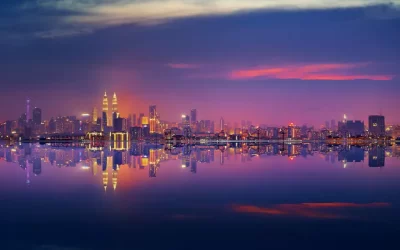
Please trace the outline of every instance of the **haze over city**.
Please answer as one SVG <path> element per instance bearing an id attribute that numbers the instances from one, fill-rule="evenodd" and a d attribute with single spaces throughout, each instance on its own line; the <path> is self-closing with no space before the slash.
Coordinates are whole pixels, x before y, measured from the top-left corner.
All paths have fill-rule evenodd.
<path id="1" fill-rule="evenodd" d="M 230 123 L 249 119 L 255 124 L 282 125 L 290 122 L 318 126 L 331 119 L 340 120 L 345 113 L 349 119 L 366 120 L 370 114 L 384 114 L 387 124 L 398 123 L 399 92 L 400 88 L 398 73 L 400 63 L 398 55 L 400 43 L 398 1 L 336 1 L 329 3 L 310 1 L 283 1 L 280 6 L 267 1 L 205 1 L 201 4 L 191 1 L 88 1 L 80 0 L 64 1 L 5 1 L 0 11 L 2 18 L 0 49 L 1 121 L 16 119 L 25 109 L 25 101 L 28 96 L 34 105 L 42 108 L 45 120 L 60 115 L 77 115 L 90 111 L 95 106 L 101 109 L 101 97 L 105 91 L 118 94 L 120 114 L 125 117 L 133 113 L 147 112 L 149 105 L 156 104 L 162 120 L 179 121 L 182 114 L 186 114 L 193 108 L 197 109 L 199 119 L 211 119 L 217 122 L 221 116 Z"/>

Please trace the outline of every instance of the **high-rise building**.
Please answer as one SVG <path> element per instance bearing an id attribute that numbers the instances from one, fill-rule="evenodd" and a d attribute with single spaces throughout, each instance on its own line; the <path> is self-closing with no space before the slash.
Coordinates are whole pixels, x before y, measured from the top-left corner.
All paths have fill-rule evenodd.
<path id="1" fill-rule="evenodd" d="M 192 125 L 196 124 L 197 120 L 197 110 L 195 109 L 191 109 L 190 114 L 190 119 L 191 125 Z"/>
<path id="2" fill-rule="evenodd" d="M 30 112 L 30 99 L 28 98 L 26 102 L 26 122 L 25 126 L 24 133 L 25 138 L 30 138 L 32 134 L 32 130 L 30 125 L 31 121 Z"/>
<path id="3" fill-rule="evenodd" d="M 225 125 L 223 117 L 221 117 L 220 120 L 220 131 L 224 130 L 224 127 Z"/>
<path id="4" fill-rule="evenodd" d="M 119 118 L 118 109 L 118 103 L 116 93 L 114 92 L 112 100 L 112 115 L 111 126 L 113 126 L 114 122 L 115 119 Z"/>
<path id="5" fill-rule="evenodd" d="M 154 133 L 157 132 L 157 116 L 156 105 L 150 105 L 149 108 L 149 117 L 150 133 Z"/>
<path id="6" fill-rule="evenodd" d="M 94 107 L 92 111 L 92 123 L 95 124 L 97 123 L 98 116 L 98 112 L 96 107 Z"/>
<path id="7" fill-rule="evenodd" d="M 133 114 L 132 117 L 132 127 L 134 127 L 138 125 L 136 114 Z"/>
<path id="8" fill-rule="evenodd" d="M 369 167 L 384 167 L 385 165 L 385 150 L 383 147 L 379 146 L 374 146 L 368 150 L 368 163 Z"/>
<path id="9" fill-rule="evenodd" d="M 28 124 L 30 119 L 31 119 L 30 114 L 30 99 L 28 98 L 26 102 L 26 120 Z"/>
<path id="10" fill-rule="evenodd" d="M 377 137 L 384 136 L 385 136 L 385 117 L 381 115 L 372 115 L 370 116 L 369 117 L 369 128 L 368 126 L 369 132 L 370 134 Z"/>
<path id="11" fill-rule="evenodd" d="M 132 140 L 137 141 L 143 139 L 143 132 L 142 127 L 139 127 L 135 126 L 130 129 L 130 135 L 132 136 L 130 136 Z"/>
<path id="12" fill-rule="evenodd" d="M 119 132 L 126 131 L 126 119 L 122 118 L 119 117 L 119 118 L 114 119 L 114 121 L 113 128 L 114 132 Z"/>
<path id="13" fill-rule="evenodd" d="M 114 92 L 112 100 L 112 112 L 114 113 L 118 113 L 118 102 L 117 97 L 115 92 Z"/>
<path id="14" fill-rule="evenodd" d="M 190 117 L 187 115 L 182 115 L 182 126 L 189 126 L 190 124 Z"/>
<path id="15" fill-rule="evenodd" d="M 36 126 L 41 124 L 42 120 L 42 110 L 39 108 L 35 107 L 33 110 L 33 124 L 36 125 Z"/>
<path id="16" fill-rule="evenodd" d="M 364 134 L 364 123 L 363 121 L 355 120 L 357 121 L 348 120 L 338 121 L 338 130 L 344 137 L 353 136 L 360 136 Z"/>
<path id="17" fill-rule="evenodd" d="M 138 119 L 138 125 L 141 126 L 142 124 L 142 118 L 144 117 L 144 113 L 140 113 Z"/>
<path id="18" fill-rule="evenodd" d="M 104 112 L 108 112 L 109 110 L 108 98 L 106 92 L 105 93 L 103 97 L 103 101 L 102 110 Z"/>
<path id="19" fill-rule="evenodd" d="M 107 127 L 109 124 L 108 118 L 109 118 L 108 114 L 109 108 L 108 100 L 106 92 L 105 93 L 103 97 L 102 115 L 102 131 L 105 131 Z"/>

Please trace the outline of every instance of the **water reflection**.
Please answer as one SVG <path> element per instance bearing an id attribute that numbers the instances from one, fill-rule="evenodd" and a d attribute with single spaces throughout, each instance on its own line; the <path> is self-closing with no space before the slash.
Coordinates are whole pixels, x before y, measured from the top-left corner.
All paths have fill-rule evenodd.
<path id="1" fill-rule="evenodd" d="M 298 157 L 306 158 L 312 156 L 319 156 L 327 162 L 335 165 L 336 161 L 345 168 L 351 163 L 359 163 L 367 161 L 369 167 L 385 167 L 385 157 L 400 157 L 400 146 L 384 146 L 380 145 L 352 146 L 348 145 L 332 146 L 321 144 L 290 144 L 280 145 L 276 144 L 260 145 L 254 145 L 235 143 L 223 145 L 186 145 L 182 146 L 143 144 L 132 144 L 128 149 L 114 149 L 110 146 L 94 148 L 83 144 L 63 145 L 55 144 L 51 145 L 23 144 L 11 146 L 7 145 L 0 145 L 0 160 L 12 163 L 18 164 L 20 168 L 26 172 L 26 184 L 31 185 L 31 175 L 37 176 L 42 174 L 42 163 L 46 163 L 59 168 L 79 167 L 83 169 L 91 170 L 93 175 L 102 174 L 104 189 L 111 188 L 115 190 L 118 185 L 118 176 L 121 166 L 142 170 L 148 169 L 148 177 L 152 178 L 157 177 L 158 171 L 163 163 L 171 160 L 180 162 L 181 167 L 189 169 L 193 174 L 197 174 L 197 169 L 203 164 L 213 163 L 216 158 L 220 165 L 224 165 L 226 160 L 233 158 L 243 163 L 252 161 L 252 158 L 264 157 L 287 157 L 291 162 Z"/>

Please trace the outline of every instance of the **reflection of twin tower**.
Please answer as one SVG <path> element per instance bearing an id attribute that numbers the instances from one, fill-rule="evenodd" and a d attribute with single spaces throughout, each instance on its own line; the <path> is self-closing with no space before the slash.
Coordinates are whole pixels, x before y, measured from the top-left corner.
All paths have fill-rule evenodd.
<path id="1" fill-rule="evenodd" d="M 103 173 L 102 171 L 103 186 L 105 191 L 106 191 L 109 184 L 109 179 L 110 175 L 109 172 L 112 171 L 111 175 L 112 179 L 112 182 L 113 190 L 115 190 L 117 186 L 118 180 L 118 170 L 119 166 L 117 164 L 115 169 L 113 166 L 113 158 L 112 156 L 108 156 L 103 152 L 102 151 L 103 156 L 102 157 L 102 167 Z"/>
<path id="2" fill-rule="evenodd" d="M 106 91 L 103 97 L 102 114 L 102 129 L 104 130 L 105 127 L 112 127 L 113 125 L 113 120 L 119 117 L 118 110 L 118 103 L 116 93 L 113 94 L 112 103 L 112 112 L 110 117 L 109 108 L 109 104 L 108 99 Z"/>

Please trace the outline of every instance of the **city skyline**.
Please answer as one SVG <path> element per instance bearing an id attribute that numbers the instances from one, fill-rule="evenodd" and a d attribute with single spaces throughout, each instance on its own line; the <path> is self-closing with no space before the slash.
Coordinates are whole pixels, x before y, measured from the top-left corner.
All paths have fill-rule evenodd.
<path id="1" fill-rule="evenodd" d="M 0 200 L 6 204 L 0 207 L 2 249 L 68 250 L 77 249 L 115 250 L 122 249 L 222 249 L 320 249 L 390 249 L 397 244 L 397 231 L 400 226 L 400 97 L 400 0 L 0 0 Z"/>
<path id="2" fill-rule="evenodd" d="M 36 107 L 42 108 L 44 119 L 61 115 L 76 115 L 90 112 L 95 105 L 101 111 L 98 99 L 105 91 L 118 93 L 119 111 L 124 118 L 133 113 L 147 112 L 149 105 L 157 105 L 157 110 L 165 120 L 175 121 L 195 107 L 198 111 L 198 120 L 205 116 L 217 122 L 222 115 L 226 121 L 239 122 L 243 119 L 259 124 L 271 122 L 276 125 L 289 123 L 319 125 L 347 114 L 350 119 L 367 121 L 369 115 L 381 113 L 386 116 L 388 124 L 400 123 L 397 110 L 400 103 L 397 96 L 400 90 L 398 71 L 400 62 L 397 56 L 400 42 L 396 29 L 399 25 L 398 2 L 372 1 L 367 3 L 361 2 L 335 1 L 330 4 L 325 3 L 284 1 L 283 7 L 264 1 L 241 4 L 237 1 L 221 2 L 218 8 L 212 8 L 213 1 L 206 1 L 203 8 L 179 0 L 177 5 L 166 3 L 173 10 L 182 8 L 182 17 L 163 12 L 163 3 L 154 0 L 152 5 L 142 5 L 144 11 L 158 10 L 147 19 L 133 11 L 122 11 L 137 8 L 135 2 L 124 1 L 106 4 L 102 1 L 64 0 L 58 1 L 19 2 L 6 0 L 0 14 L 5 17 L 0 43 L 1 62 L 0 83 L 2 87 L 0 122 L 16 118 L 25 108 L 24 101 L 28 95 Z M 79 8 L 83 8 L 82 19 L 75 23 L 70 23 Z M 92 11 L 100 11 L 95 18 Z"/>
<path id="3" fill-rule="evenodd" d="M 207 116 L 201 116 L 201 119 L 197 119 L 197 113 L 198 109 L 194 108 L 189 108 L 175 116 L 178 117 L 172 120 L 162 119 L 164 121 L 175 123 L 181 123 L 184 116 L 189 118 L 191 124 L 204 120 L 211 120 L 217 123 L 219 128 L 224 126 L 221 124 L 229 124 L 233 127 L 244 127 L 243 121 L 255 126 L 265 125 L 272 126 L 286 126 L 294 123 L 296 126 L 301 126 L 305 125 L 317 128 L 333 128 L 339 125 L 336 123 L 342 120 L 357 121 L 364 122 L 367 128 L 370 116 L 385 116 L 386 120 L 393 121 L 393 117 L 387 117 L 382 111 L 375 113 L 370 113 L 364 118 L 360 118 L 349 115 L 346 113 L 341 114 L 337 117 L 329 118 L 330 117 L 322 118 L 320 124 L 300 123 L 295 123 L 291 119 L 284 123 L 279 124 L 274 122 L 273 117 L 270 121 L 255 123 L 250 118 L 250 120 L 239 117 L 232 121 L 230 120 L 225 120 L 223 116 L 221 116 L 215 120 L 207 119 Z M 90 108 L 82 109 L 84 111 L 73 114 L 69 113 L 52 116 L 47 115 L 42 118 L 42 108 L 35 106 L 29 111 L 30 119 L 35 125 L 39 124 L 38 119 L 41 121 L 47 121 L 52 118 L 73 116 L 74 117 L 90 117 L 94 123 L 95 122 L 94 117 L 102 119 L 101 114 L 97 114 L 97 110 L 102 110 L 102 113 L 106 112 L 107 116 L 107 126 L 113 126 L 112 122 L 116 117 L 114 114 L 127 119 L 132 119 L 132 115 L 138 115 L 142 114 L 149 119 L 151 119 L 151 110 L 152 108 L 156 109 L 157 105 L 151 104 L 146 107 L 150 109 L 148 114 L 141 112 L 143 111 L 133 112 L 127 112 L 126 115 L 121 114 L 118 110 L 119 105 L 117 99 L 116 92 L 114 92 L 112 97 L 108 98 L 106 90 L 99 105 L 95 105 Z M 22 114 L 28 114 L 22 111 L 16 117 L 7 119 L 0 122 L 1 123 L 8 121 L 16 120 Z M 25 111 L 27 108 L 27 102 L 31 103 L 31 98 L 27 98 L 24 103 L 25 105 Z M 386 122 L 386 125 L 397 125 L 397 122 Z M 160 116 L 158 112 L 154 110 L 158 120 Z M 35 112 L 40 112 L 36 114 L 36 122 L 35 119 Z M 239 122 L 242 122 L 241 126 L 238 126 Z M 109 104 L 109 99 L 113 101 Z M 193 121 L 193 113 L 195 117 Z M 97 108 L 101 106 L 101 109 Z M 37 118 L 38 115 L 41 118 Z"/>

